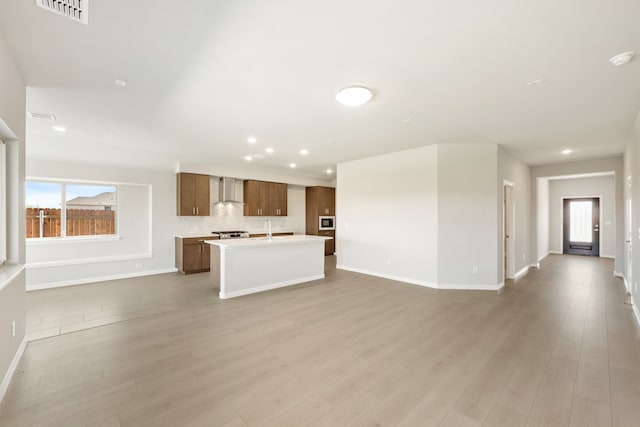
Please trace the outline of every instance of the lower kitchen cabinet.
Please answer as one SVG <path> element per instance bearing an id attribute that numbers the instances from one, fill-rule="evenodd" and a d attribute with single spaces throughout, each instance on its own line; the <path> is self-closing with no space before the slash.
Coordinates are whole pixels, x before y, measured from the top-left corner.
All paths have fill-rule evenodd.
<path id="1" fill-rule="evenodd" d="M 217 238 L 210 236 L 205 237 L 185 238 L 176 237 L 175 242 L 176 268 L 181 272 L 186 274 L 210 271 L 210 245 L 203 242 L 206 240 L 212 240 Z"/>
<path id="2" fill-rule="evenodd" d="M 272 236 L 291 236 L 295 234 L 292 232 L 274 232 L 273 231 Z M 267 235 L 266 233 L 262 233 L 254 234 L 253 233 L 249 235 L 252 238 L 262 237 L 266 237 Z"/>
<path id="3" fill-rule="evenodd" d="M 325 241 L 325 255 L 333 255 L 335 252 L 335 231 L 333 230 L 320 230 L 322 231 L 318 231 L 317 235 L 319 236 L 323 236 L 332 237 L 332 239 L 328 240 Z"/>

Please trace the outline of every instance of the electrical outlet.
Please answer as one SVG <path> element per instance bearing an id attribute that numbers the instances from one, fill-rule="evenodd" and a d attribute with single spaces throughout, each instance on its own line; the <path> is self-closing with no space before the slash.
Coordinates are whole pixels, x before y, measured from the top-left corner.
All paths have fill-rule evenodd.
<path id="1" fill-rule="evenodd" d="M 635 291 L 636 295 L 638 291 L 638 283 L 636 282 L 634 282 Z"/>
<path id="2" fill-rule="evenodd" d="M 145 265 L 141 263 L 140 263 L 138 264 L 136 264 L 136 268 L 141 268 Z"/>
<path id="3" fill-rule="evenodd" d="M 12 322 L 12 337 L 15 337 L 16 335 L 16 324 L 15 320 L 13 321 Z"/>
<path id="4" fill-rule="evenodd" d="M 386 261 L 386 264 L 390 266 L 392 263 L 391 259 L 389 257 Z"/>
<path id="5" fill-rule="evenodd" d="M 526 259 L 526 255 L 527 254 L 523 253 L 522 258 L 523 261 L 527 260 Z"/>
<path id="6" fill-rule="evenodd" d="M 473 274 L 478 274 L 478 267 L 476 266 L 474 266 L 472 272 L 473 270 Z"/>

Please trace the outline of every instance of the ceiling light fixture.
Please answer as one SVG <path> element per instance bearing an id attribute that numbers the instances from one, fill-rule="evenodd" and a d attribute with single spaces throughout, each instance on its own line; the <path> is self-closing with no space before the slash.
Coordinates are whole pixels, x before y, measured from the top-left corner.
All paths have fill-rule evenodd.
<path id="1" fill-rule="evenodd" d="M 247 161 L 251 161 L 252 160 L 252 156 L 246 156 L 243 158 Z"/>
<path id="2" fill-rule="evenodd" d="M 270 147 L 267 147 L 265 150 L 266 153 L 270 154 L 274 153 L 274 149 Z"/>
<path id="3" fill-rule="evenodd" d="M 255 144 L 257 141 L 258 140 L 254 137 L 250 137 L 246 139 L 248 140 L 247 141 L 251 144 Z"/>
<path id="4" fill-rule="evenodd" d="M 119 79 L 116 79 L 114 83 L 115 83 L 115 85 L 122 87 L 126 87 L 127 82 L 123 80 Z"/>
<path id="5" fill-rule="evenodd" d="M 61 126 L 53 126 L 52 128 L 57 131 L 60 132 L 65 132 L 68 130 L 65 127 Z"/>
<path id="6" fill-rule="evenodd" d="M 360 106 L 366 103 L 371 99 L 373 95 L 371 90 L 365 87 L 359 86 L 351 86 L 343 89 L 339 91 L 336 95 L 336 100 L 341 104 L 346 106 L 353 107 Z"/>
<path id="7" fill-rule="evenodd" d="M 327 169 L 326 172 L 328 174 L 332 174 L 333 173 L 332 169 Z"/>
<path id="8" fill-rule="evenodd" d="M 612 65 L 617 66 L 625 65 L 626 64 L 631 61 L 634 55 L 634 52 L 629 51 L 627 52 L 621 53 L 617 55 L 616 55 L 609 59 Z"/>
<path id="9" fill-rule="evenodd" d="M 301 155 L 308 155 L 309 153 L 310 152 L 306 149 L 301 149 L 300 152 Z"/>
<path id="10" fill-rule="evenodd" d="M 571 154 L 573 151 L 570 149 L 565 149 L 564 151 L 563 149 L 561 153 L 565 155 Z"/>
<path id="11" fill-rule="evenodd" d="M 540 78 L 535 80 L 534 80 L 527 83 L 527 86 L 531 86 L 540 85 L 545 83 L 545 79 L 544 78 Z"/>
<path id="12" fill-rule="evenodd" d="M 290 163 L 290 168 L 295 168 L 298 166 L 294 163 Z"/>

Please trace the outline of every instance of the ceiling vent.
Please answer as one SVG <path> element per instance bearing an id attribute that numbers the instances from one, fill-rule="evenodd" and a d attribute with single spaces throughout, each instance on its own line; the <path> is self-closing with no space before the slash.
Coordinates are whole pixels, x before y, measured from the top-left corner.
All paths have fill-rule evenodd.
<path id="1" fill-rule="evenodd" d="M 60 15 L 65 16 L 74 21 L 88 25 L 88 0 L 36 0 L 37 7 L 38 6 Z"/>
<path id="2" fill-rule="evenodd" d="M 30 111 L 28 111 L 28 114 L 30 118 L 40 120 L 44 120 L 53 122 L 57 121 L 54 115 L 50 113 L 42 113 Z"/>

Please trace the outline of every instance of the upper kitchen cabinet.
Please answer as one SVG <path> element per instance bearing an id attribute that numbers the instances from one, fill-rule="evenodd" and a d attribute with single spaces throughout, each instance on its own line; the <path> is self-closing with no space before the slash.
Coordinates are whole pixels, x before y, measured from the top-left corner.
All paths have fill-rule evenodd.
<path id="1" fill-rule="evenodd" d="M 210 215 L 210 177 L 207 175 L 187 173 L 179 173 L 177 176 L 177 215 L 182 216 L 206 216 Z"/>
<path id="2" fill-rule="evenodd" d="M 319 216 L 335 216 L 335 188 L 329 187 L 315 186 L 306 188 L 306 234 L 318 234 Z"/>
<path id="3" fill-rule="evenodd" d="M 287 216 L 287 184 L 269 182 L 252 180 L 244 180 L 244 216 Z"/>

